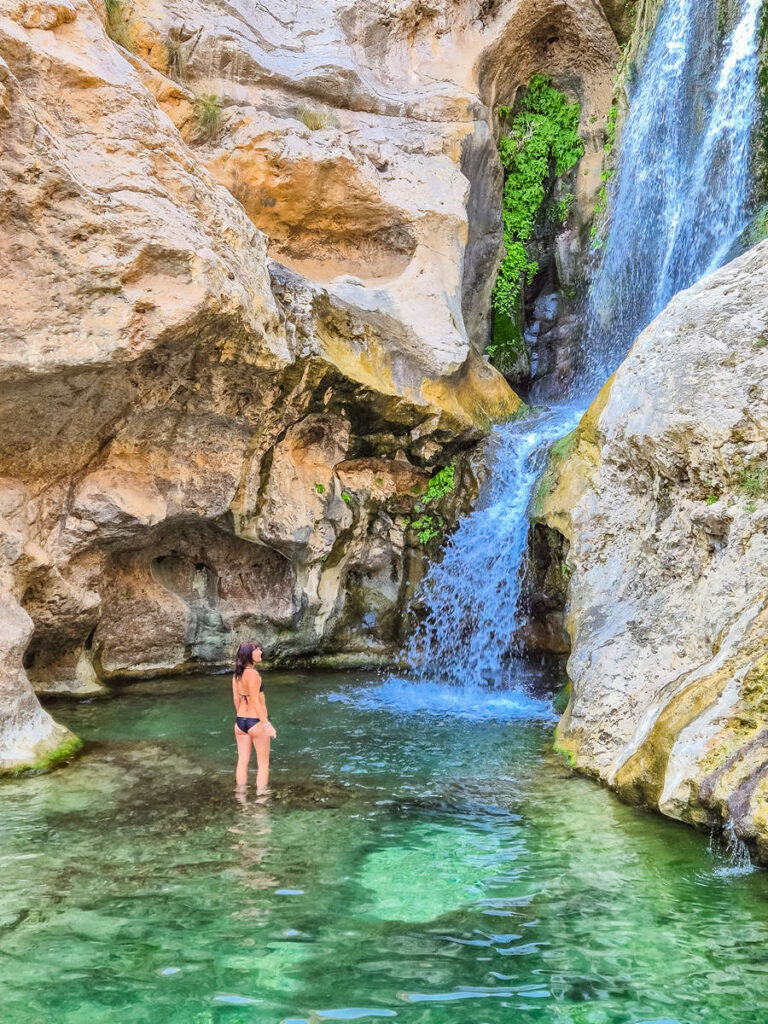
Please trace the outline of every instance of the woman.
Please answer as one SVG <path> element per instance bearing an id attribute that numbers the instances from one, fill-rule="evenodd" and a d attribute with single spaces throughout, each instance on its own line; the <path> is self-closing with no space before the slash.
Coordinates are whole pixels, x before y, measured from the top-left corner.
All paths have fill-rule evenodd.
<path id="1" fill-rule="evenodd" d="M 241 644 L 237 650 L 235 670 L 233 677 L 233 696 L 236 712 L 235 734 L 238 751 L 238 760 L 236 772 L 236 782 L 238 786 L 246 786 L 252 745 L 255 749 L 257 756 L 257 792 L 265 791 L 268 783 L 270 740 L 276 737 L 276 732 L 268 718 L 261 677 L 254 666 L 262 660 L 262 646 L 257 642 L 249 641 Z"/>

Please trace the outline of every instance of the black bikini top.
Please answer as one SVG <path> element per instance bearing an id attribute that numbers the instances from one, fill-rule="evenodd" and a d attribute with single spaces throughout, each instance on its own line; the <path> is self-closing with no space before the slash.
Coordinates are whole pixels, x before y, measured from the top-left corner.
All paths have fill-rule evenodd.
<path id="1" fill-rule="evenodd" d="M 244 699 L 247 705 L 248 701 L 248 695 L 246 694 L 242 694 L 242 693 L 239 695 L 241 700 Z M 259 693 L 264 691 L 264 685 L 263 680 L 262 680 Z"/>

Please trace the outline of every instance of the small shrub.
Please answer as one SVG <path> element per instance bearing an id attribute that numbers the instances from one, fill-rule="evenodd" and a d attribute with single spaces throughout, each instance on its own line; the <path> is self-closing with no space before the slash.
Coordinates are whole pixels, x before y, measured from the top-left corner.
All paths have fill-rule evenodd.
<path id="1" fill-rule="evenodd" d="M 312 107 L 305 105 L 300 105 L 296 110 L 296 116 L 306 127 L 312 131 L 323 130 L 336 124 L 336 120 L 335 116 L 331 111 L 324 107 Z"/>
<path id="2" fill-rule="evenodd" d="M 197 99 L 195 105 L 195 115 L 197 127 L 196 142 L 212 141 L 220 131 L 222 119 L 222 102 L 220 97 L 214 94 L 202 94 Z"/>
<path id="3" fill-rule="evenodd" d="M 113 41 L 126 49 L 131 49 L 131 43 L 130 32 L 131 20 L 130 16 L 132 8 L 125 0 L 105 0 L 106 20 L 106 29 L 108 34 Z"/>
<path id="4" fill-rule="evenodd" d="M 441 499 L 454 490 L 456 485 L 455 476 L 455 464 L 452 462 L 434 475 L 429 481 L 425 494 L 415 505 L 415 509 L 419 514 L 416 518 L 412 519 L 409 525 L 417 531 L 417 535 L 421 544 L 426 544 L 430 541 L 441 536 L 444 526 L 444 520 L 438 513 L 426 511 L 426 506 Z"/>
<path id="5" fill-rule="evenodd" d="M 568 193 L 560 200 L 551 204 L 547 212 L 548 220 L 553 223 L 558 224 L 563 224 L 568 218 L 572 209 L 576 196 L 572 193 Z"/>
<path id="6" fill-rule="evenodd" d="M 187 68 L 188 58 L 187 51 L 183 44 L 176 38 L 169 37 L 166 42 L 166 46 L 168 54 L 168 60 L 167 75 L 180 84 L 185 84 L 187 77 Z"/>
<path id="7" fill-rule="evenodd" d="M 442 517 L 430 514 L 424 514 L 419 517 L 411 521 L 411 527 L 415 529 L 419 540 L 421 544 L 425 544 L 441 535 L 443 523 Z"/>
<path id="8" fill-rule="evenodd" d="M 426 494 L 424 498 L 424 505 L 440 499 L 455 489 L 455 463 L 452 462 L 433 476 L 428 483 Z"/>
<path id="9" fill-rule="evenodd" d="M 718 502 L 719 496 L 714 494 L 710 494 L 706 499 L 706 504 L 709 506 L 713 505 Z"/>
<path id="10" fill-rule="evenodd" d="M 763 465 L 749 468 L 744 468 L 738 475 L 736 479 L 737 485 L 740 491 L 748 498 L 759 498 L 768 496 L 768 466 Z"/>
<path id="11" fill-rule="evenodd" d="M 350 504 L 352 500 L 352 499 L 349 493 L 345 491 L 346 492 L 342 492 L 341 496 L 345 503 Z"/>
<path id="12" fill-rule="evenodd" d="M 316 482 L 314 485 L 316 492 L 321 495 L 325 493 L 325 486 L 320 483 Z"/>

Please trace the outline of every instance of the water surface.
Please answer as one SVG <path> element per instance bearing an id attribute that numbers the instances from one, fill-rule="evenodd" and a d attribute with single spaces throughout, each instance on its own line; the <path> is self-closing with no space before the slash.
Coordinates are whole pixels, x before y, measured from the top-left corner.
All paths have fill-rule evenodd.
<path id="1" fill-rule="evenodd" d="M 227 677 L 152 682 L 129 687 L 118 700 L 56 706 L 56 713 L 87 740 L 87 754 L 65 771 L 0 785 L 0 999 L 3 1024 L 231 1024 L 396 1018 L 404 1024 L 711 1022 L 715 1024 L 765 1024 L 768 1019 L 768 872 L 734 873 L 700 833 L 620 804 L 609 792 L 566 771 L 550 753 L 552 718 L 526 719 L 518 699 L 485 715 L 480 694 L 470 695 L 463 707 L 447 701 L 433 714 L 417 699 L 402 713 L 396 686 L 353 675 L 267 675 L 269 710 L 277 726 L 271 799 L 234 798 L 231 688 Z"/>

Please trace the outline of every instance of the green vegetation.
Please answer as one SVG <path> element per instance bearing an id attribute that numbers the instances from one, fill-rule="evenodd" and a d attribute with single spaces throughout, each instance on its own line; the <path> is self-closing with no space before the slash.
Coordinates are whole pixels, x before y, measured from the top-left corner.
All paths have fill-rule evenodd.
<path id="1" fill-rule="evenodd" d="M 611 108 L 608 115 L 606 125 L 606 143 L 604 148 L 605 154 L 610 154 L 615 144 L 616 136 L 618 113 L 618 107 L 614 104 Z"/>
<path id="2" fill-rule="evenodd" d="M 593 223 L 589 234 L 593 240 L 593 248 L 601 248 L 603 243 L 598 237 L 600 230 L 600 225 L 608 205 L 608 185 L 615 175 L 615 168 L 609 167 L 603 170 L 601 177 L 602 184 L 598 194 L 593 216 Z M 609 112 L 606 124 L 606 139 L 604 150 L 606 156 L 610 156 L 616 140 L 618 113 L 618 108 L 614 103 Z"/>
<path id="3" fill-rule="evenodd" d="M 455 464 L 453 462 L 432 476 L 427 486 L 426 493 L 415 503 L 415 511 L 420 514 L 409 522 L 410 527 L 416 531 L 420 543 L 425 544 L 441 536 L 445 525 L 443 518 L 439 513 L 427 511 L 427 506 L 438 501 L 453 491 L 456 485 L 455 476 Z"/>
<path id="4" fill-rule="evenodd" d="M 435 514 L 425 514 L 412 520 L 410 526 L 416 531 L 420 543 L 426 545 L 430 541 L 441 536 L 444 523 L 441 516 Z"/>
<path id="5" fill-rule="evenodd" d="M 325 487 L 322 483 L 315 482 L 314 487 L 317 493 L 321 495 L 325 493 Z"/>
<path id="6" fill-rule="evenodd" d="M 562 758 L 569 767 L 574 768 L 576 767 L 575 757 L 572 751 L 561 744 L 556 737 L 553 743 L 553 750 L 558 756 Z"/>
<path id="7" fill-rule="evenodd" d="M 452 462 L 433 476 L 428 483 L 426 494 L 423 500 L 425 504 L 438 500 L 450 493 L 455 489 L 455 463 Z"/>
<path id="8" fill-rule="evenodd" d="M 565 684 L 556 695 L 553 702 L 553 709 L 557 714 L 562 716 L 566 711 L 571 695 L 572 688 L 570 680 L 566 680 Z"/>
<path id="9" fill-rule="evenodd" d="M 131 23 L 131 6 L 123 0 L 105 0 L 106 20 L 106 29 L 108 34 L 113 41 L 126 49 L 131 49 L 130 29 Z"/>
<path id="10" fill-rule="evenodd" d="M 169 37 L 166 42 L 168 57 L 167 75 L 180 84 L 185 84 L 187 77 L 187 51 L 183 44 L 177 38 Z"/>
<path id="11" fill-rule="evenodd" d="M 220 97 L 214 94 L 203 94 L 196 98 L 195 109 L 195 115 L 197 127 L 196 141 L 201 142 L 212 141 L 219 133 L 222 121 L 222 101 Z"/>
<path id="12" fill-rule="evenodd" d="M 503 329 L 494 333 L 494 340 L 488 351 L 493 359 L 500 357 L 515 360 L 522 345 L 522 294 L 525 281 L 530 284 L 538 269 L 538 262 L 530 256 L 526 245 L 532 237 L 538 216 L 554 176 L 561 177 L 575 165 L 583 154 L 584 146 L 578 132 L 580 108 L 578 103 L 568 103 L 565 95 L 554 88 L 548 76 L 538 75 L 532 78 L 514 116 L 510 107 L 500 106 L 497 112 L 502 120 L 513 119 L 499 141 L 499 153 L 505 172 L 503 199 L 503 229 L 506 254 L 498 275 L 492 298 L 493 309 Z M 574 198 L 567 196 L 554 206 L 558 224 L 568 216 Z"/>
<path id="13" fill-rule="evenodd" d="M 561 224 L 565 222 L 570 214 L 576 196 L 572 193 L 568 193 L 558 201 L 553 202 L 546 213 L 549 221 L 556 224 Z"/>
<path id="14" fill-rule="evenodd" d="M 556 441 L 550 449 L 546 468 L 540 479 L 534 494 L 531 511 L 531 519 L 535 521 L 542 516 L 545 501 L 551 492 L 555 484 L 559 467 L 569 456 L 579 439 L 579 428 L 577 427 Z"/>
<path id="15" fill-rule="evenodd" d="M 342 499 L 345 503 L 350 504 L 352 500 L 351 496 L 348 492 L 344 491 L 341 495 Z"/>
<path id="16" fill-rule="evenodd" d="M 71 757 L 83 747 L 82 741 L 77 736 L 71 736 L 58 747 L 32 764 L 19 766 L 5 773 L 11 776 L 32 775 L 45 773 L 61 762 Z"/>
<path id="17" fill-rule="evenodd" d="M 737 486 L 745 497 L 753 499 L 768 497 L 768 465 L 757 465 L 750 468 L 745 467 L 738 475 L 736 479 Z"/>
<path id="18" fill-rule="evenodd" d="M 510 374 L 516 372 L 520 358 L 527 358 L 527 351 L 523 335 L 522 322 L 522 304 L 519 299 L 514 315 L 496 311 L 494 317 L 493 338 L 486 351 L 499 371 L 506 374 Z"/>
<path id="19" fill-rule="evenodd" d="M 323 130 L 336 124 L 336 120 L 335 116 L 331 111 L 324 107 L 312 107 L 305 105 L 301 105 L 296 108 L 296 117 L 308 128 L 312 131 Z"/>
<path id="20" fill-rule="evenodd" d="M 719 495 L 714 494 L 710 494 L 706 499 L 706 504 L 709 506 L 713 505 L 719 501 Z"/>

